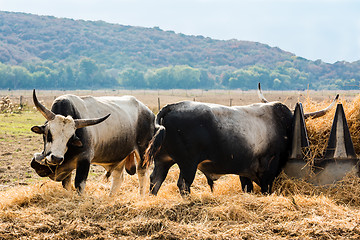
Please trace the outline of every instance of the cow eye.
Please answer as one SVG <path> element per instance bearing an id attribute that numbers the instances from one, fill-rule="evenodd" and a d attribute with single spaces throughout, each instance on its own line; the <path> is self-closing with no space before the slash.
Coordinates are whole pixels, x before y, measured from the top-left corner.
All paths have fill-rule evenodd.
<path id="1" fill-rule="evenodd" d="M 50 131 L 48 131 L 47 136 L 47 142 L 52 142 L 52 135 Z"/>

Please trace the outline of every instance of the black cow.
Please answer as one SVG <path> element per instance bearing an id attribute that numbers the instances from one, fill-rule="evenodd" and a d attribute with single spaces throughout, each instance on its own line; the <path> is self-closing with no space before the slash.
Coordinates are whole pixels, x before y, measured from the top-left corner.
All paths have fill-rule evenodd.
<path id="1" fill-rule="evenodd" d="M 107 176 L 112 175 L 112 184 L 110 195 L 114 194 L 119 187 L 123 178 L 123 171 L 125 167 L 129 173 L 134 174 L 136 170 L 135 161 L 135 155 L 138 161 L 138 171 L 141 195 L 145 192 L 146 174 L 147 168 L 143 167 L 143 157 L 145 150 L 155 131 L 155 115 L 143 104 L 132 96 L 114 97 L 80 97 L 73 95 L 65 95 L 58 97 L 53 103 L 50 111 L 38 101 L 34 89 L 33 100 L 37 108 L 47 120 L 43 126 L 34 126 L 31 130 L 36 133 L 43 134 L 44 144 L 44 149 L 42 153 L 36 153 L 31 163 L 32 168 L 42 177 L 48 177 L 56 181 L 61 181 L 65 188 L 69 189 L 72 171 L 76 168 L 75 186 L 79 193 L 83 191 L 91 163 L 103 166 L 108 171 Z"/>
<path id="2" fill-rule="evenodd" d="M 244 106 L 227 107 L 222 105 L 187 101 L 177 103 L 168 105 L 161 109 L 157 116 L 156 123 L 160 125 L 146 152 L 145 162 L 149 163 L 154 160 L 154 169 L 150 178 L 150 190 L 152 194 L 156 195 L 170 168 L 175 163 L 179 166 L 180 172 L 177 184 L 182 195 L 188 194 L 197 169 L 204 173 L 212 190 L 214 181 L 224 174 L 239 174 L 243 191 L 252 191 L 253 187 L 252 180 L 260 186 L 263 193 L 270 192 L 274 180 L 289 157 L 293 119 L 293 111 L 280 102 L 261 103 Z M 330 107 L 325 110 L 307 114 L 306 117 L 313 116 L 317 117 L 324 114 Z"/>

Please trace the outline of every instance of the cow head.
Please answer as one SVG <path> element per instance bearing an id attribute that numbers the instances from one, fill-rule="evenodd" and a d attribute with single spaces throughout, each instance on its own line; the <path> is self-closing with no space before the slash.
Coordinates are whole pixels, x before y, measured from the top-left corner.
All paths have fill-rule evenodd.
<path id="1" fill-rule="evenodd" d="M 44 106 L 38 101 L 34 89 L 33 94 L 33 100 L 36 107 L 40 112 L 47 120 L 45 124 L 41 126 L 33 126 L 30 130 L 38 134 L 42 134 L 44 141 L 44 149 L 42 153 L 38 153 L 34 154 L 33 160 L 39 164 L 45 166 L 57 166 L 62 164 L 64 160 L 65 153 L 67 152 L 69 144 L 78 147 L 82 147 L 83 144 L 79 138 L 75 134 L 76 129 L 82 128 L 100 123 L 108 118 L 110 114 L 104 117 L 95 119 L 74 119 L 70 116 L 57 115 L 48 109 Z"/>

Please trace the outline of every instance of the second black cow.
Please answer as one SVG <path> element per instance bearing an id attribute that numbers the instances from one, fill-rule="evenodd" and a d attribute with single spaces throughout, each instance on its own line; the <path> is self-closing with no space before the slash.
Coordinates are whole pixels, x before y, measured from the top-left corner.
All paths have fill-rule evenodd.
<path id="1" fill-rule="evenodd" d="M 229 107 L 215 104 L 187 101 L 166 105 L 157 116 L 158 130 L 146 152 L 146 162 L 154 161 L 154 169 L 151 175 L 150 192 L 156 195 L 167 174 L 170 167 L 175 164 L 179 165 L 180 173 L 177 184 L 182 195 L 188 194 L 197 169 L 204 173 L 212 190 L 214 181 L 224 174 L 236 174 L 240 176 L 240 180 L 244 191 L 252 191 L 253 187 L 252 180 L 260 186 L 263 193 L 270 192 L 274 180 L 289 157 L 293 119 L 293 112 L 285 105 L 279 102 L 261 103 L 244 106 Z M 323 115 L 326 111 L 321 110 L 307 115 L 316 117 Z"/>

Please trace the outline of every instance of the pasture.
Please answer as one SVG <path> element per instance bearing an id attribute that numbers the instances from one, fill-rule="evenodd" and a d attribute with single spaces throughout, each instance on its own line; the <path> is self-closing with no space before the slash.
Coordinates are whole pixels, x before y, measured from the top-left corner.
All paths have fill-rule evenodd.
<path id="1" fill-rule="evenodd" d="M 282 173 L 277 180 L 272 195 L 262 195 L 259 188 L 255 186 L 255 192 L 250 194 L 242 192 L 238 176 L 227 175 L 215 182 L 215 191 L 211 193 L 204 176 L 198 172 L 194 181 L 191 196 L 185 199 L 180 196 L 176 183 L 179 171 L 176 166 L 171 168 L 168 176 L 160 190 L 158 196 L 139 197 L 137 176 L 125 175 L 125 179 L 120 191 L 115 197 L 109 197 L 110 183 L 104 180 L 104 170 L 100 167 L 92 165 L 84 196 L 80 196 L 74 191 L 67 191 L 62 188 L 61 184 L 39 176 L 29 167 L 33 153 L 42 151 L 42 137 L 31 132 L 31 126 L 41 124 L 46 120 L 32 108 L 31 91 L 0 91 L 0 97 L 9 96 L 14 104 L 20 104 L 20 95 L 25 108 L 20 112 L 16 106 L 12 112 L 0 113 L 0 239 L 356 239 L 360 238 L 360 178 L 349 175 L 341 182 L 329 187 L 317 187 L 303 181 L 290 179 Z M 246 92 L 218 90 L 204 91 L 200 90 L 132 91 L 118 90 L 114 91 L 73 91 L 78 95 L 134 95 L 156 113 L 160 102 L 160 106 L 182 100 L 192 100 L 230 105 L 242 105 L 259 102 L 255 91 Z M 328 105 L 336 92 L 293 91 L 287 92 L 263 91 L 269 101 L 281 101 L 293 109 L 297 101 L 303 102 L 305 112 L 316 110 Z M 360 154 L 360 101 L 359 92 L 340 92 L 340 100 L 344 105 L 356 152 Z M 313 154 L 320 155 L 325 148 L 335 109 L 322 118 L 306 121 Z M 48 108 L 55 97 L 70 92 L 41 90 L 37 92 L 39 98 Z"/>

